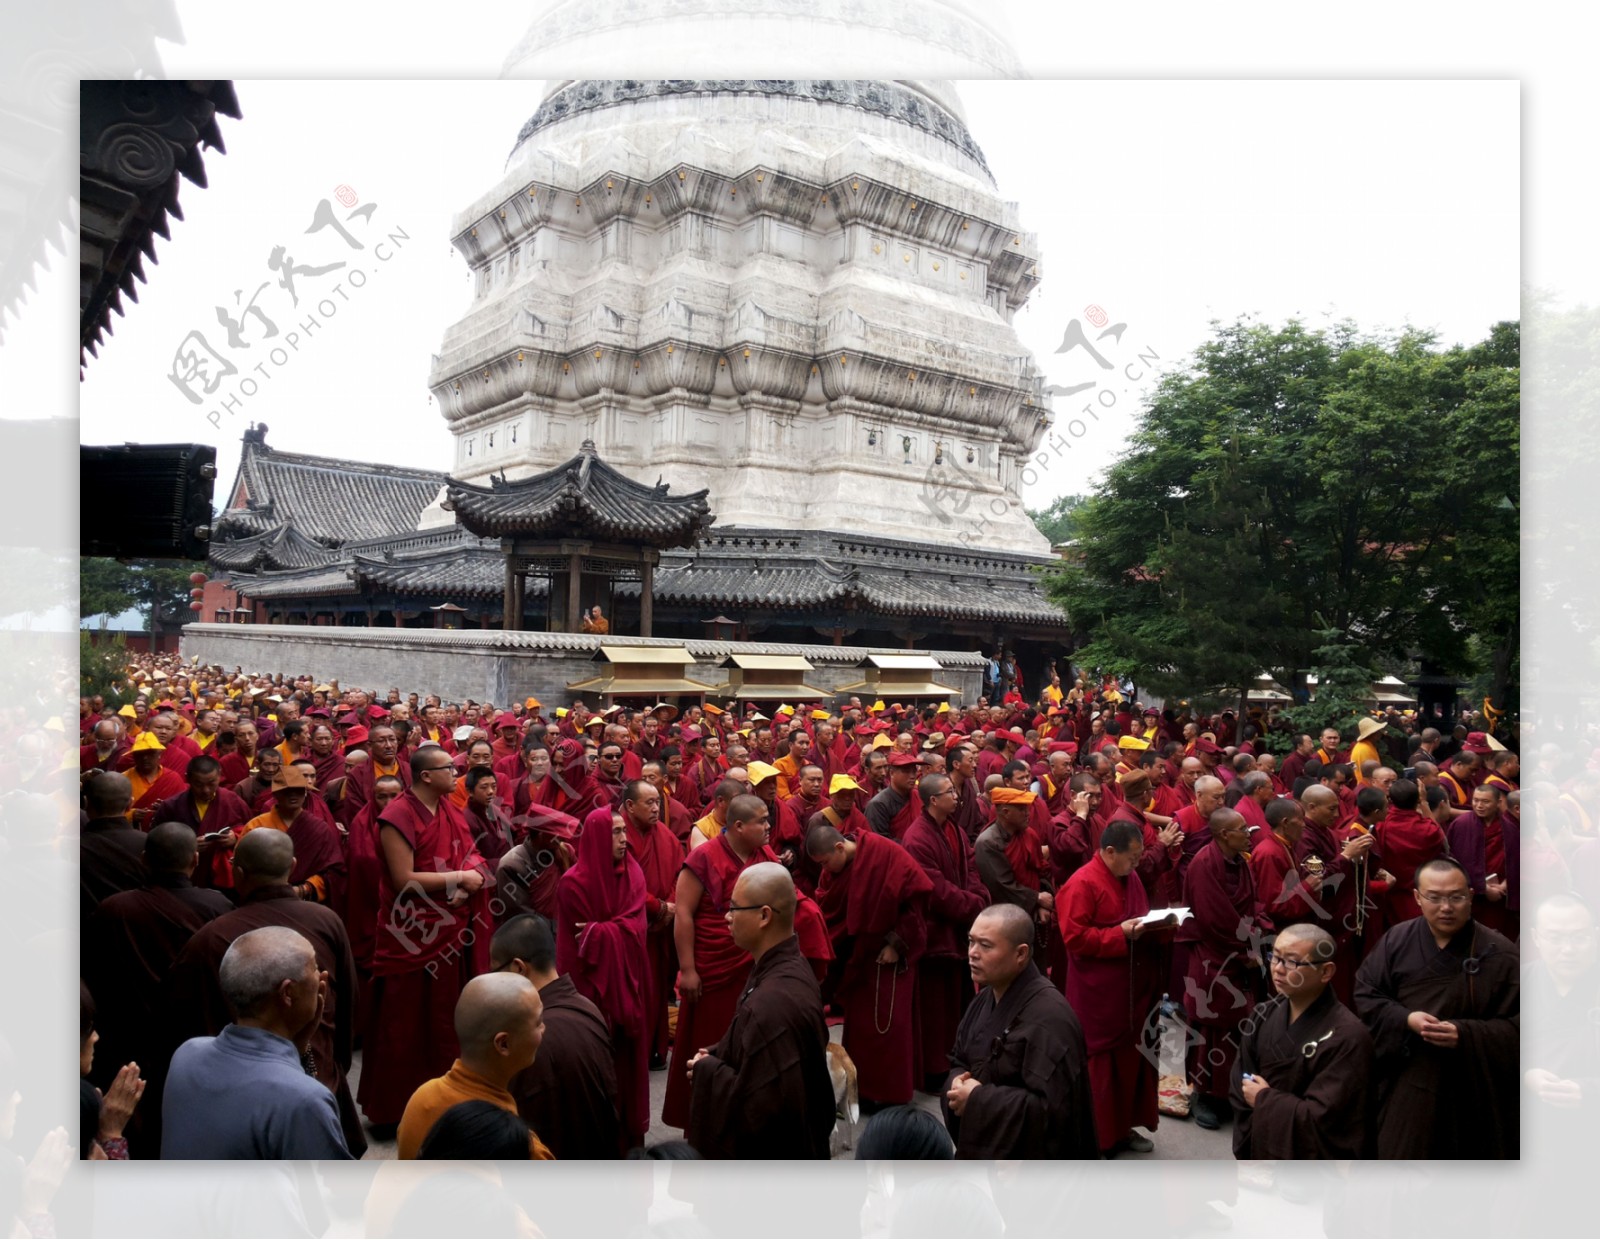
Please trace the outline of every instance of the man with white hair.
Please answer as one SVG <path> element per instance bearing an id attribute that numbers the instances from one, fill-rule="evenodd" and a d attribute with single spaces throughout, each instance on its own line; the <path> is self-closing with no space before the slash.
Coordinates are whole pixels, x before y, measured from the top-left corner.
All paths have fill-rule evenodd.
<path id="1" fill-rule="evenodd" d="M 219 981 L 236 1018 L 218 1036 L 189 1039 L 174 1055 L 164 1095 L 162 1159 L 350 1159 L 333 1094 L 307 1072 L 301 1058 L 320 1021 L 329 979 L 318 970 L 312 943 L 288 927 L 263 927 L 235 939 L 221 962 Z"/>

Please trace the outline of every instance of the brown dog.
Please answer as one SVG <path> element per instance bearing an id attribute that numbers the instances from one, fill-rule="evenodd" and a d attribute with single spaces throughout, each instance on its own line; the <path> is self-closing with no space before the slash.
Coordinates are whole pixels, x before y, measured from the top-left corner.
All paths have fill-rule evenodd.
<path id="1" fill-rule="evenodd" d="M 830 1041 L 827 1048 L 829 1074 L 833 1085 L 836 1108 L 836 1123 L 830 1138 L 830 1156 L 837 1158 L 841 1150 L 853 1150 L 855 1128 L 860 1116 L 857 1071 L 852 1059 L 840 1043 Z"/>

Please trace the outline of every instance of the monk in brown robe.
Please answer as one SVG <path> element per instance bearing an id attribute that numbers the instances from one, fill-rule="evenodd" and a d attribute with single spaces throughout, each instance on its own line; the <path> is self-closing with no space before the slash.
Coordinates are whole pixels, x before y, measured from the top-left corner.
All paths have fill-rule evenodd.
<path id="1" fill-rule="evenodd" d="M 729 801 L 724 829 L 716 838 L 690 852 L 677 878 L 674 935 L 679 965 L 679 1015 L 662 1116 L 665 1125 L 682 1129 L 689 1123 L 690 1081 L 682 1070 L 698 1049 L 718 1042 L 731 1023 L 751 967 L 752 959 L 733 942 L 726 917 L 738 876 L 751 865 L 777 859 L 766 844 L 768 833 L 768 808 L 759 798 L 745 793 Z"/>
<path id="2" fill-rule="evenodd" d="M 152 1085 L 125 1134 L 133 1157 L 159 1158 L 160 1142 L 159 1120 L 167 1047 L 161 1031 L 168 1015 L 160 1001 L 167 973 L 184 946 L 199 928 L 233 908 L 225 895 L 192 884 L 199 855 L 193 830 L 176 822 L 159 824 L 143 837 L 147 880 L 142 887 L 112 895 L 100 903 L 83 932 L 82 975 L 98 1001 L 99 1063 L 106 1069 L 90 1079 L 108 1091 L 119 1064 L 138 1063 Z"/>
<path id="3" fill-rule="evenodd" d="M 1520 1006 L 1519 958 L 1516 945 L 1500 933 L 1478 924 L 1472 916 L 1472 892 L 1466 871 L 1454 860 L 1440 859 L 1425 863 L 1416 873 L 1416 894 L 1423 916 L 1394 926 L 1361 965 L 1356 983 L 1356 1010 L 1373 1035 L 1377 1058 L 1377 1158 L 1516 1159 L 1519 1155 L 1519 1088 Z"/>
<path id="4" fill-rule="evenodd" d="M 1284 928 L 1273 941 L 1271 974 L 1276 996 L 1262 1005 L 1242 1033 L 1236 1070 L 1230 1074 L 1230 1100 L 1235 1123 L 1232 1148 L 1239 1159 L 1359 1159 L 1370 1154 L 1373 1112 L 1369 1105 L 1374 1071 L 1373 1041 L 1364 1024 L 1339 1002 L 1331 986 L 1336 945 L 1330 934 L 1315 925 L 1300 923 Z"/>
<path id="5" fill-rule="evenodd" d="M 933 882 L 902 845 L 871 831 L 847 841 L 831 826 L 818 826 L 807 833 L 806 848 L 825 870 L 816 899 L 835 930 L 834 955 L 843 962 L 834 996 L 844 1012 L 843 1044 L 857 1066 L 859 1092 L 864 1106 L 910 1103 L 915 1086 L 915 984 L 917 966 L 927 944 L 926 908 Z"/>
<path id="6" fill-rule="evenodd" d="M 1016 905 L 998 904 L 981 911 L 969 933 L 968 959 L 972 981 L 982 988 L 958 1027 L 951 1056 L 952 1072 L 942 1099 L 946 1123 L 956 1147 L 956 1158 L 1035 1159 L 1098 1158 L 1100 1151 L 1096 1133 L 1084 1034 L 1079 1020 L 1056 988 L 1031 964 L 1036 921 Z"/>
<path id="7" fill-rule="evenodd" d="M 144 833 L 130 823 L 127 816 L 133 800 L 129 777 L 117 773 L 101 772 L 89 775 L 84 784 L 85 810 L 89 819 L 82 829 L 79 843 L 80 923 L 88 921 L 100 901 L 120 892 L 133 890 L 143 885 L 148 875 L 143 862 Z"/>
<path id="8" fill-rule="evenodd" d="M 1154 1149 L 1152 1141 L 1133 1131 L 1135 1124 L 1152 1131 L 1157 1127 L 1157 1047 L 1147 1044 L 1148 1018 L 1163 980 L 1161 953 L 1144 940 L 1153 927 L 1142 919 L 1150 910 L 1146 889 L 1135 873 L 1144 848 L 1143 831 L 1134 822 L 1120 821 L 1105 827 L 1096 856 L 1072 875 L 1057 904 L 1058 922 L 1068 957 L 1066 997 L 1083 1026 L 1088 1051 L 1097 1137 L 1101 1151 L 1109 1156 L 1123 1149 L 1146 1154 Z"/>
<path id="9" fill-rule="evenodd" d="M 730 1026 L 714 1046 L 699 1048 L 684 1070 L 692 1083 L 690 1123 L 685 1135 L 703 1157 L 774 1160 L 829 1159 L 829 1137 L 835 1122 L 835 1102 L 826 1053 L 828 1037 L 818 984 L 793 932 L 797 896 L 791 876 L 780 864 L 766 862 L 750 866 L 738 876 L 725 914 L 735 945 L 753 961 Z"/>
<path id="10" fill-rule="evenodd" d="M 918 790 L 923 810 L 906 834 L 903 847 L 926 872 L 933 886 L 927 898 L 927 946 L 918 964 L 914 999 L 918 1065 L 915 1077 L 925 1092 L 940 1093 L 949 1071 L 949 1049 L 974 992 L 966 956 L 966 939 L 973 920 L 990 900 L 978 871 L 971 844 L 954 819 L 957 798 L 952 779 L 941 774 L 923 777 Z"/>
<path id="11" fill-rule="evenodd" d="M 888 760 L 888 786 L 874 796 L 865 808 L 865 816 L 875 834 L 897 841 L 903 839 L 905 833 L 921 811 L 921 806 L 915 787 L 920 765 L 917 755 L 911 753 L 895 752 Z"/>
<path id="12" fill-rule="evenodd" d="M 549 922 L 537 915 L 523 914 L 511 918 L 496 931 L 490 945 L 491 971 L 521 974 L 536 986 L 542 1003 L 545 1031 L 533 1064 L 516 1075 L 507 1087 L 517 1102 L 518 1111 L 558 1159 L 615 1159 L 625 1152 L 619 1110 L 616 1070 L 608 1021 L 592 1001 L 579 993 L 571 977 L 557 972 L 555 939 Z"/>
<path id="13" fill-rule="evenodd" d="M 1200 1128 L 1217 1129 L 1227 1113 L 1229 1087 L 1240 1027 L 1251 1016 L 1262 980 L 1261 941 L 1270 930 L 1260 912 L 1253 872 L 1243 856 L 1250 842 L 1244 817 L 1234 810 L 1222 809 L 1213 812 L 1209 825 L 1213 843 L 1200 851 L 1190 866 L 1184 882 L 1184 903 L 1193 914 L 1178 927 L 1176 941 L 1186 945 L 1183 1001 L 1186 1015 L 1196 1035 L 1188 1047 L 1188 1076 L 1196 1085 L 1191 1114 Z"/>
<path id="14" fill-rule="evenodd" d="M 357 998 L 354 962 L 344 925 L 336 913 L 300 898 L 288 880 L 294 865 L 294 845 L 287 832 L 257 831 L 241 840 L 233 851 L 234 889 L 241 906 L 216 918 L 197 931 L 179 955 L 167 977 L 167 1009 L 174 1023 L 174 1048 L 189 1037 L 219 1034 L 232 1018 L 219 981 L 220 962 L 235 939 L 250 931 L 268 926 L 288 927 L 305 936 L 317 954 L 318 970 L 328 975 L 328 995 L 318 1028 L 306 1048 L 316 1076 L 335 1096 L 345 1139 L 352 1155 L 359 1158 L 367 1143 L 346 1080 L 353 1053 L 354 1008 Z"/>

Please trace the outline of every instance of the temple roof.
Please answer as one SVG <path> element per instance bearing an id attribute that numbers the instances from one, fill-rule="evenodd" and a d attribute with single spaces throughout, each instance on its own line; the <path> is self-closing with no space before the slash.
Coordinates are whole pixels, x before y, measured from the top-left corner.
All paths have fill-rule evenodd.
<path id="1" fill-rule="evenodd" d="M 661 549 L 653 583 L 655 604 L 704 614 L 805 613 L 918 617 L 1066 629 L 1066 618 L 1041 589 L 1038 557 L 932 546 L 853 533 L 713 527 L 704 492 L 680 495 L 632 481 L 598 458 L 591 443 L 563 466 L 527 479 L 485 487 L 457 484 L 441 473 L 279 452 L 264 444 L 264 427 L 247 434 L 238 480 L 212 545 L 211 560 L 246 596 L 263 600 L 390 594 L 426 599 L 499 599 L 504 590 L 504 562 L 498 540 L 519 535 L 602 537 Z M 418 531 L 417 518 L 444 487 L 458 522 L 452 526 Z M 618 598 L 637 599 L 641 582 L 618 578 L 611 587 Z M 530 599 L 548 591 L 546 579 L 534 572 L 525 579 Z"/>
<path id="2" fill-rule="evenodd" d="M 600 460 L 593 442 L 586 439 L 578 455 L 554 469 L 517 481 L 494 479 L 490 488 L 458 483 L 450 485 L 445 505 L 466 529 L 481 536 L 541 535 L 546 536 L 603 537 L 661 547 L 692 545 L 712 522 L 705 490 L 674 496 L 663 483 L 652 487 L 634 481 Z"/>
<path id="3" fill-rule="evenodd" d="M 211 545 L 209 558 L 216 565 L 233 570 L 300 569 L 325 565 L 334 557 L 328 547 L 308 539 L 286 522 L 259 533 Z"/>
<path id="4" fill-rule="evenodd" d="M 237 480 L 215 532 L 213 559 L 225 563 L 217 553 L 226 539 L 267 533 L 290 523 L 304 538 L 336 548 L 344 543 L 414 534 L 419 516 L 450 480 L 447 473 L 285 452 L 267 446 L 264 425 L 246 434 Z"/>
<path id="5" fill-rule="evenodd" d="M 83 81 L 80 98 L 80 366 L 84 349 L 95 354 L 105 334 L 111 333 L 111 313 L 123 314 L 122 296 L 138 301 L 135 281 L 145 283 L 144 258 L 156 263 L 155 234 L 170 239 L 169 217 L 184 218 L 178 202 L 181 177 L 203 188 L 207 183 L 201 147 L 225 152 L 216 114 L 239 118 L 241 113 L 231 80 L 169 81 L 138 79 Z"/>

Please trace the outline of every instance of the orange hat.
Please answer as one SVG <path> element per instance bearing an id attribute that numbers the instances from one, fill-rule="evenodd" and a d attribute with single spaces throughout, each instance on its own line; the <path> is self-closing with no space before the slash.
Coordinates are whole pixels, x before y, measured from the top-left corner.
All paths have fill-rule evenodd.
<path id="1" fill-rule="evenodd" d="M 1030 805 L 1036 798 L 1036 792 L 1001 786 L 992 790 L 989 794 L 990 799 L 993 804 L 1017 804 Z"/>

